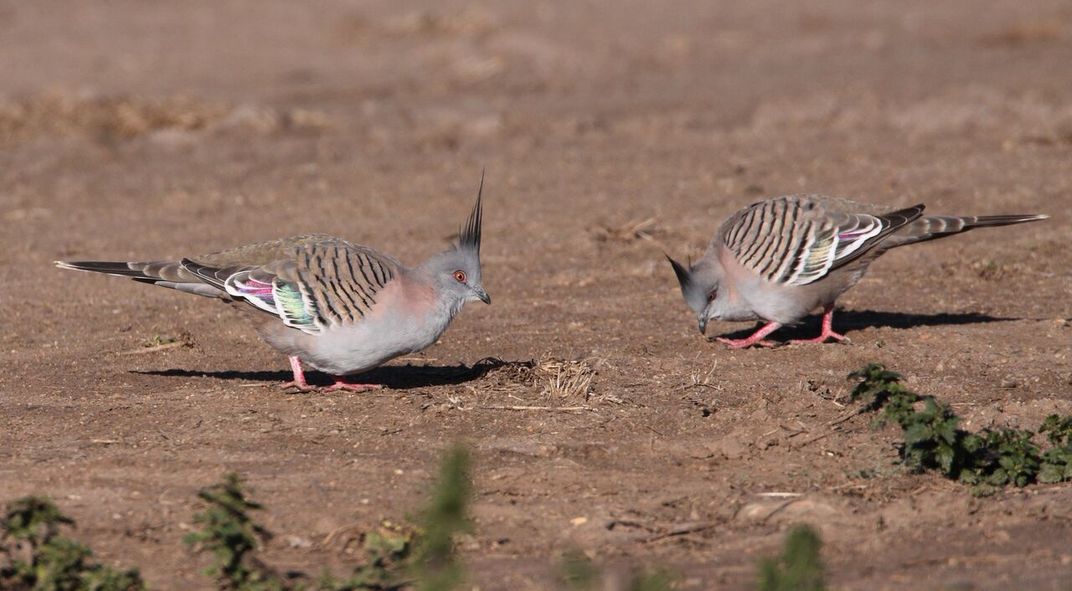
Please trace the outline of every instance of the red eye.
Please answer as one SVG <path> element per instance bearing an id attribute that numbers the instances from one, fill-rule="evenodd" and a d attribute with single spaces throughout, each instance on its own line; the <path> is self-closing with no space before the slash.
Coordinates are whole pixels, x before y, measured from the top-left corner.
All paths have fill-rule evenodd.
<path id="1" fill-rule="evenodd" d="M 712 290 L 708 295 L 707 299 L 708 303 L 709 303 L 715 300 L 717 296 L 717 290 Z"/>
<path id="2" fill-rule="evenodd" d="M 453 277 L 460 283 L 465 283 L 467 278 L 465 271 L 457 270 L 453 273 Z"/>

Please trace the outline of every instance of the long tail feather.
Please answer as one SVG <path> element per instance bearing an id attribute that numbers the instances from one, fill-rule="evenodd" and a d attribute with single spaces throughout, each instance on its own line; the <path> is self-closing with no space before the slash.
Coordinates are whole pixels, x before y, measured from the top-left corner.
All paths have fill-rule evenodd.
<path id="1" fill-rule="evenodd" d="M 1043 214 L 1011 214 L 1007 215 L 979 216 L 960 218 L 967 222 L 968 229 L 977 227 L 998 226 L 1010 225 L 1029 222 L 1045 220 L 1050 216 Z"/>
<path id="2" fill-rule="evenodd" d="M 100 261 L 54 261 L 56 267 L 63 269 L 86 271 L 133 278 L 138 279 L 153 279 L 153 277 L 146 275 L 142 270 L 146 264 L 143 263 Z"/>
<path id="3" fill-rule="evenodd" d="M 136 281 L 209 297 L 227 297 L 225 293 L 184 268 L 181 263 L 172 261 L 134 262 L 114 261 L 54 261 L 57 268 L 99 273 L 129 278 Z"/>
<path id="4" fill-rule="evenodd" d="M 194 275 L 200 280 L 222 291 L 226 291 L 225 282 L 228 277 L 241 267 L 231 267 L 229 270 L 202 264 L 189 259 L 183 258 L 180 264 L 183 270 Z"/>
<path id="5" fill-rule="evenodd" d="M 974 216 L 926 216 L 918 219 L 891 238 L 892 246 L 899 246 L 941 238 L 952 235 L 983 227 L 996 227 L 1038 221 L 1048 219 L 1049 215 L 1039 214 L 1008 214 L 1006 215 Z"/>

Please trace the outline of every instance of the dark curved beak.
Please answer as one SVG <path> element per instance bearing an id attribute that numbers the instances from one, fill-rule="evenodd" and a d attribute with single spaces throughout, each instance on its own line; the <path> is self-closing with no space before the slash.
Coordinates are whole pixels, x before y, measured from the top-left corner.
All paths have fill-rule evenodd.
<path id="1" fill-rule="evenodd" d="M 491 298 L 489 294 L 481 287 L 476 287 L 474 291 L 478 299 L 480 299 L 483 303 L 491 305 Z"/>
<path id="2" fill-rule="evenodd" d="M 706 335 L 706 328 L 708 321 L 707 317 L 702 317 L 704 318 L 699 319 L 698 324 L 699 331 L 702 335 Z"/>

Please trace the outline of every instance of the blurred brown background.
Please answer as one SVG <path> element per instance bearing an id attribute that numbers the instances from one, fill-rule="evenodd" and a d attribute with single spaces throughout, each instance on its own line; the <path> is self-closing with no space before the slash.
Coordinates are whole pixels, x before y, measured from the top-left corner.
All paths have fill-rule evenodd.
<path id="1" fill-rule="evenodd" d="M 230 469 L 246 474 L 276 536 L 265 557 L 280 568 L 344 570 L 353 561 L 337 535 L 401 517 L 419 503 L 442 447 L 463 438 L 477 449 L 477 532 L 461 544 L 473 581 L 483 589 L 554 589 L 553 563 L 565 548 L 580 547 L 601 562 L 670 565 L 685 589 L 750 589 L 757 558 L 775 552 L 789 524 L 819 524 L 835 589 L 1066 589 L 1072 579 L 1069 487 L 1036 486 L 977 500 L 956 484 L 899 470 L 892 431 L 872 432 L 863 417 L 804 447 L 843 411 L 844 374 L 872 360 L 908 373 L 912 387 L 950 401 L 971 427 L 1036 425 L 1048 412 L 1070 412 L 1072 264 L 1072 3 L 1052 1 L 758 2 L 154 2 L 0 1 L 0 296 L 5 310 L 0 340 L 0 500 L 40 491 L 55 496 L 103 561 L 138 567 L 160 589 L 206 588 L 179 541 L 195 507 L 194 492 Z M 311 230 L 333 233 L 414 262 L 441 247 L 463 220 L 487 167 L 484 276 L 495 305 L 467 308 L 437 347 L 392 365 L 430 366 L 379 374 L 394 386 L 378 394 L 287 396 L 274 387 L 286 366 L 227 306 L 133 283 L 54 270 L 58 258 L 173 258 Z M 856 344 L 731 352 L 699 338 L 661 253 L 698 254 L 725 215 L 757 198 L 791 192 L 818 192 L 955 214 L 1042 212 L 1054 217 L 1044 224 L 989 230 L 889 254 L 842 303 L 848 311 L 834 320 Z M 451 384 L 449 367 L 490 356 L 543 363 Z M 546 386 L 564 366 L 591 377 L 591 388 L 562 392 Z M 500 410 L 503 405 L 586 408 L 578 412 Z M 799 492 L 791 504 L 773 504 L 765 492 Z M 143 354 L 146 344 L 175 341 L 187 345 Z M 710 525 L 685 534 L 663 535 L 690 523 Z"/>

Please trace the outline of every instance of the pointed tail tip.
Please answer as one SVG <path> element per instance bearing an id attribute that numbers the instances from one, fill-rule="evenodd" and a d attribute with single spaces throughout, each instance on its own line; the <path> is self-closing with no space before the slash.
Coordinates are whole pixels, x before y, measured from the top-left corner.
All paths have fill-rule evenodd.
<path id="1" fill-rule="evenodd" d="M 57 260 L 52 262 L 56 268 L 81 271 L 101 271 L 93 267 L 93 262 L 85 261 L 69 261 Z"/>
<path id="2" fill-rule="evenodd" d="M 56 268 L 68 270 L 83 271 L 94 271 L 101 272 L 98 270 L 87 266 L 86 262 L 76 261 L 67 261 L 57 260 L 52 262 Z"/>
<path id="3" fill-rule="evenodd" d="M 965 230 L 975 227 L 1000 226 L 1019 224 L 1045 220 L 1050 218 L 1051 216 L 1047 214 L 1007 214 L 1001 215 L 980 216 L 976 217 L 966 225 Z"/>
<path id="4" fill-rule="evenodd" d="M 1046 220 L 1050 218 L 1050 215 L 1046 214 L 1020 214 L 1022 215 L 995 216 L 995 218 L 999 219 L 1003 217 L 1007 219 L 1011 223 L 1022 223 Z"/>

